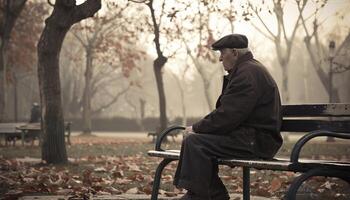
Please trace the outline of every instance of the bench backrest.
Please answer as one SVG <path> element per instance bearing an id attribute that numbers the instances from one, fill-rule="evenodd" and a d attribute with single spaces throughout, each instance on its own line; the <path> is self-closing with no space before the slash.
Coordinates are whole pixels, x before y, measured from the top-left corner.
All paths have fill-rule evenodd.
<path id="1" fill-rule="evenodd" d="M 316 104 L 294 105 L 283 105 L 282 108 L 283 121 L 281 131 L 286 132 L 307 132 L 317 130 L 325 130 L 335 132 L 350 133 L 350 104 L 338 103 L 334 104 Z"/>

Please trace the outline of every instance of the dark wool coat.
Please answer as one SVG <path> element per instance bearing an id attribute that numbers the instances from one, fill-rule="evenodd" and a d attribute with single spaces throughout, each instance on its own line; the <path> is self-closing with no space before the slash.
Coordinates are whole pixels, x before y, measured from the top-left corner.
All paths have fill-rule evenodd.
<path id="1" fill-rule="evenodd" d="M 253 58 L 252 53 L 247 53 L 238 59 L 234 67 L 224 79 L 222 94 L 219 97 L 216 104 L 216 109 L 192 126 L 194 132 L 202 134 L 227 135 L 231 136 L 234 140 L 237 146 L 244 148 L 250 147 L 256 156 L 263 158 L 271 158 L 276 154 L 282 143 L 282 138 L 280 134 L 280 129 L 282 120 L 281 115 L 281 103 L 278 88 L 273 78 L 262 64 Z"/>

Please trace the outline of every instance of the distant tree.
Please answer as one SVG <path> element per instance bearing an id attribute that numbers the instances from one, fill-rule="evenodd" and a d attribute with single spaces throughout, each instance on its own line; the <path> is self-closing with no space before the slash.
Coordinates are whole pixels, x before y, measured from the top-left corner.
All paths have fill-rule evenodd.
<path id="1" fill-rule="evenodd" d="M 288 65 L 291 57 L 292 49 L 297 31 L 300 24 L 301 13 L 298 17 L 294 25 L 290 34 L 286 30 L 286 26 L 285 9 L 286 1 L 282 0 L 273 0 L 269 1 L 262 1 L 262 4 L 254 4 L 248 1 L 247 10 L 242 14 L 246 21 L 250 21 L 251 17 L 255 15 L 258 19 L 260 23 L 263 26 L 263 30 L 251 21 L 251 23 L 255 29 L 268 39 L 274 43 L 277 57 L 282 70 L 282 97 L 284 103 L 288 103 L 290 98 L 289 94 L 288 79 Z M 261 16 L 263 11 L 266 7 L 270 15 L 275 17 L 276 25 L 276 31 L 273 30 L 273 27 L 267 25 L 267 21 Z M 305 8 L 306 4 L 302 4 L 300 8 L 302 12 Z M 269 6 L 272 5 L 272 8 Z"/>
<path id="2" fill-rule="evenodd" d="M 333 75 L 336 73 L 341 73 L 345 72 L 350 69 L 345 63 L 335 62 L 334 58 L 336 58 L 349 40 L 350 36 L 350 32 L 337 49 L 335 45 L 334 40 L 328 44 L 323 44 L 320 40 L 319 32 L 319 28 L 324 21 L 319 22 L 317 15 L 320 9 L 322 9 L 327 3 L 327 1 L 320 1 L 315 8 L 314 19 L 311 26 L 308 26 L 306 18 L 302 15 L 301 20 L 303 28 L 305 32 L 304 43 L 306 47 L 308 53 L 310 57 L 310 61 L 327 93 L 329 94 L 329 103 L 340 102 L 340 100 L 338 89 L 333 87 Z M 303 7 L 310 1 L 306 0 L 301 1 L 295 0 L 298 6 L 298 10 L 301 15 L 303 11 L 302 7 Z"/>
<path id="3" fill-rule="evenodd" d="M 101 16 L 97 16 L 83 24 L 82 23 L 75 27 L 73 33 L 83 47 L 85 54 L 84 90 L 82 99 L 83 121 L 83 133 L 87 134 L 91 134 L 92 126 L 91 121 L 91 117 L 94 113 L 98 113 L 107 108 L 116 102 L 122 94 L 126 92 L 126 89 L 114 94 L 106 90 L 105 87 L 98 87 L 116 78 L 112 72 L 119 68 L 120 68 L 125 77 L 129 76 L 130 71 L 136 67 L 136 61 L 140 59 L 144 51 L 139 50 L 135 46 L 136 35 L 134 34 L 135 30 L 130 26 L 131 22 L 137 26 L 136 22 L 132 22 L 128 17 L 124 16 L 125 11 L 129 4 L 123 5 L 114 5 L 109 7 L 108 15 Z M 103 90 L 111 97 L 109 101 L 98 107 L 92 108 L 92 100 L 95 95 Z M 94 64 L 98 62 L 98 66 Z M 110 5 L 107 1 L 107 6 Z"/>
<path id="4" fill-rule="evenodd" d="M 164 10 L 165 4 L 165 0 L 160 3 L 160 10 L 156 12 L 153 6 L 154 0 L 128 0 L 135 3 L 141 3 L 145 4 L 148 8 L 150 12 L 151 18 L 151 24 L 154 37 L 154 43 L 157 55 L 157 57 L 153 63 L 153 67 L 157 85 L 159 99 L 160 123 L 160 130 L 166 129 L 168 121 L 166 111 L 166 99 L 162 74 L 162 70 L 168 59 L 163 53 L 161 46 L 160 38 L 161 34 L 161 23 L 164 16 L 166 17 Z M 158 12 L 160 16 L 156 16 Z"/>
<path id="5" fill-rule="evenodd" d="M 5 110 L 7 102 L 7 72 L 8 72 L 7 68 L 8 50 L 11 33 L 15 25 L 17 19 L 23 9 L 25 4 L 27 0 L 1 0 L 0 3 L 0 122 L 4 120 L 5 114 Z"/>
<path id="6" fill-rule="evenodd" d="M 92 16 L 101 8 L 101 0 L 88 0 L 77 6 L 75 0 L 56 0 L 51 14 L 46 20 L 44 29 L 38 43 L 38 72 L 41 103 L 42 121 L 41 125 L 43 133 L 42 154 L 42 159 L 48 163 L 67 163 L 67 156 L 64 137 L 64 123 L 61 99 L 61 89 L 59 73 L 59 58 L 62 44 L 66 34 L 73 24 Z"/>
<path id="7" fill-rule="evenodd" d="M 183 2 L 185 8 L 182 12 L 187 14 L 185 15 L 178 15 L 179 11 L 174 9 L 174 15 L 171 15 L 176 26 L 177 34 L 174 39 L 178 39 L 184 46 L 189 57 L 189 61 L 195 68 L 200 76 L 202 81 L 204 94 L 209 111 L 213 110 L 215 102 L 213 101 L 211 88 L 212 77 L 219 72 L 221 68 L 209 67 L 206 65 L 218 63 L 218 58 L 211 49 L 211 44 L 215 41 L 214 36 L 223 34 L 219 31 L 215 30 L 217 27 L 210 27 L 210 21 L 214 19 L 228 19 L 230 27 L 230 32 L 234 32 L 235 11 L 231 1 L 228 5 L 219 6 L 219 4 L 214 4 L 207 1 L 201 1 L 199 0 L 194 2 Z M 193 26 L 188 26 L 187 23 L 193 24 Z M 195 42 L 195 46 L 191 45 Z"/>
<path id="8" fill-rule="evenodd" d="M 182 125 L 185 126 L 187 125 L 187 116 L 185 99 L 186 95 L 186 80 L 185 75 L 186 77 L 186 72 L 187 72 L 190 66 L 186 64 L 185 69 L 181 70 L 180 74 L 178 75 L 170 71 L 171 72 L 169 72 L 175 80 L 176 82 L 176 84 L 180 92 L 181 107 L 182 113 Z"/>
<path id="9" fill-rule="evenodd" d="M 35 71 L 37 64 L 37 55 L 35 51 L 37 42 L 42 31 L 44 18 L 48 13 L 48 7 L 46 2 L 40 1 L 28 1 L 25 5 L 23 10 L 17 20 L 13 29 L 10 39 L 7 52 L 7 82 L 9 95 L 8 96 L 8 101 L 11 101 L 10 97 L 11 97 L 10 93 L 11 85 L 13 86 L 13 98 L 14 102 L 13 112 L 15 121 L 17 121 L 19 107 L 18 103 L 20 100 L 17 96 L 18 92 L 22 94 L 25 93 L 18 88 L 18 84 L 24 83 L 24 78 L 34 77 Z M 25 100 L 21 102 L 26 102 L 26 105 L 31 105 L 33 100 L 32 95 L 21 95 L 20 98 Z M 8 117 L 10 117 L 10 112 L 12 108 L 7 107 Z M 37 98 L 39 98 L 39 92 L 37 87 L 35 87 Z M 35 88 L 28 88 L 29 86 L 27 83 L 27 90 L 33 89 Z M 36 99 L 37 103 L 39 99 Z M 37 85 L 36 81 L 35 85 Z"/>

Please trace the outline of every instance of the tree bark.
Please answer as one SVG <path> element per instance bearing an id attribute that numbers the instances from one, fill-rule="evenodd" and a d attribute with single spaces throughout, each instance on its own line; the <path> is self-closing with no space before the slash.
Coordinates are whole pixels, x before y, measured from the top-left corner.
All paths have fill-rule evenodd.
<path id="1" fill-rule="evenodd" d="M 41 123 L 43 135 L 42 152 L 42 159 L 48 163 L 67 163 L 67 155 L 65 146 L 64 131 L 64 123 L 61 98 L 61 93 L 59 71 L 59 59 L 61 47 L 66 34 L 72 25 L 86 18 L 93 16 L 101 7 L 101 0 L 88 0 L 77 6 L 74 0 L 56 0 L 53 11 L 50 17 L 46 19 L 44 29 L 38 43 L 38 72 L 41 106 L 42 123 Z"/>
<path id="2" fill-rule="evenodd" d="M 92 49 L 88 49 L 87 51 L 86 49 L 86 69 L 84 77 L 85 78 L 85 82 L 84 95 L 83 100 L 84 98 L 83 107 L 83 134 L 85 134 L 90 135 L 92 130 L 91 113 L 91 81 L 93 74 L 92 75 L 93 68 L 92 70 L 93 64 L 92 65 L 93 60 L 92 53 Z"/>
<path id="3" fill-rule="evenodd" d="M 283 101 L 284 103 L 288 103 L 289 101 L 289 97 L 288 80 L 288 63 L 281 63 L 282 75 L 282 95 Z"/>
<path id="4" fill-rule="evenodd" d="M 164 88 L 162 73 L 161 74 L 162 68 L 165 64 L 167 60 L 164 56 L 163 57 L 159 57 L 155 60 L 153 65 L 154 69 L 154 72 L 156 80 L 159 98 L 160 119 L 160 130 L 164 130 L 167 126 L 166 106 L 166 102 Z"/>

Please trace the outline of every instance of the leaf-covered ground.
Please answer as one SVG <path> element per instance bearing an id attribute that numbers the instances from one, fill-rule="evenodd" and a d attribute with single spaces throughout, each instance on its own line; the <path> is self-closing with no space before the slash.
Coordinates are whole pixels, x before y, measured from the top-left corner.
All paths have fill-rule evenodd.
<path id="1" fill-rule="evenodd" d="M 68 195 L 68 194 L 83 197 L 93 194 L 104 195 L 110 195 L 126 193 L 135 194 L 150 194 L 153 177 L 156 167 L 160 159 L 148 157 L 145 152 L 155 147 L 149 141 L 141 140 L 104 137 L 88 137 L 78 136 L 73 138 L 73 144 L 67 147 L 70 162 L 66 165 L 46 165 L 40 162 L 40 148 L 36 146 L 14 147 L 0 147 L 0 198 L 13 198 L 25 195 L 47 194 Z M 291 172 L 263 171 L 252 170 L 251 193 L 258 196 L 282 198 L 293 178 L 298 175 Z M 350 199 L 350 188 L 348 184 L 338 179 L 330 178 L 316 177 L 307 182 L 301 189 L 300 195 L 308 199 Z M 328 143 L 319 141 L 307 146 L 303 149 L 303 157 L 309 158 L 343 160 L 350 161 L 350 144 L 343 141 Z M 230 193 L 242 193 L 242 187 L 241 168 L 232 168 L 225 166 L 220 166 L 220 174 Z M 177 162 L 173 162 L 165 169 L 162 179 L 161 192 L 168 196 L 180 195 L 185 192 L 172 186 L 173 176 Z M 292 143 L 286 142 L 280 151 L 280 156 L 289 156 Z M 167 148 L 179 149 L 180 143 L 167 144 Z"/>

